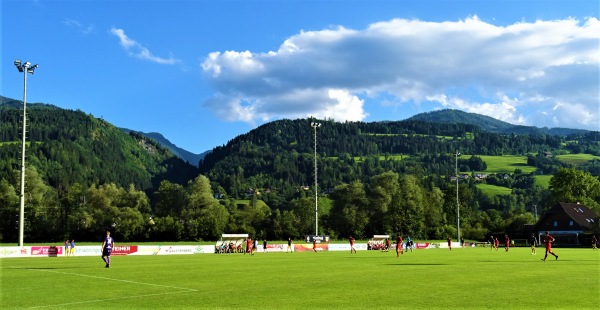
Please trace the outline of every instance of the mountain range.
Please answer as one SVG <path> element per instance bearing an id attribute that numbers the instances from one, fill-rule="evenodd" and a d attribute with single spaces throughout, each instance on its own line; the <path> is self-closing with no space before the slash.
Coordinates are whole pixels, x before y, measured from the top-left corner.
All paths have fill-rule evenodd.
<path id="1" fill-rule="evenodd" d="M 478 126 L 482 131 L 499 134 L 514 134 L 525 135 L 529 134 L 538 135 L 549 135 L 566 136 L 572 134 L 583 134 L 589 130 L 565 128 L 540 128 L 532 126 L 528 126 L 516 125 L 495 119 L 491 117 L 474 113 L 470 113 L 458 110 L 446 109 L 422 113 L 410 117 L 405 121 L 417 121 L 444 124 L 464 124 Z M 125 133 L 134 132 L 153 140 L 163 147 L 171 151 L 177 157 L 192 165 L 198 167 L 200 162 L 211 150 L 198 154 L 190 152 L 182 148 L 178 147 L 166 138 L 161 133 L 153 132 L 147 133 L 134 130 L 136 129 L 120 128 Z M 0 106 L 19 108 L 22 106 L 22 101 L 17 100 L 0 96 Z M 33 107 L 53 109 L 62 109 L 54 105 L 42 103 L 33 103 L 27 105 Z"/>
<path id="2" fill-rule="evenodd" d="M 133 130 L 125 128 L 119 128 L 123 131 L 127 133 L 132 132 L 136 132 L 150 139 L 152 139 L 159 143 L 162 146 L 168 149 L 176 156 L 187 162 L 192 165 L 198 167 L 199 163 L 209 151 L 206 151 L 200 154 L 196 154 L 188 151 L 177 146 L 170 141 L 161 134 L 156 132 L 144 133 L 146 132 L 140 132 Z"/>
<path id="3" fill-rule="evenodd" d="M 491 117 L 474 113 L 470 113 L 458 110 L 445 109 L 436 111 L 422 113 L 412 116 L 406 120 L 440 123 L 446 123 L 450 124 L 459 123 L 479 126 L 483 131 L 501 134 L 546 134 L 551 135 L 566 136 L 570 134 L 578 134 L 588 132 L 588 130 L 564 128 L 541 128 L 530 126 L 515 125 L 495 119 Z"/>

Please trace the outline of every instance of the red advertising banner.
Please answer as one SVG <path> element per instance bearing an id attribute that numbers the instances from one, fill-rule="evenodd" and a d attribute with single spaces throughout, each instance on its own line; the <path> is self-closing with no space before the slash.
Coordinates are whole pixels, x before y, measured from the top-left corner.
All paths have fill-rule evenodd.
<path id="1" fill-rule="evenodd" d="M 31 249 L 31 255 L 34 256 L 46 256 L 55 257 L 58 255 L 62 255 L 63 253 L 63 247 L 61 246 L 32 246 Z"/>
<path id="2" fill-rule="evenodd" d="M 429 247 L 430 243 L 415 243 L 416 248 L 419 249 L 425 249 Z"/>
<path id="3" fill-rule="evenodd" d="M 134 246 L 117 246 L 112 249 L 111 255 L 129 255 L 137 252 L 138 250 L 138 246 L 136 245 Z"/>

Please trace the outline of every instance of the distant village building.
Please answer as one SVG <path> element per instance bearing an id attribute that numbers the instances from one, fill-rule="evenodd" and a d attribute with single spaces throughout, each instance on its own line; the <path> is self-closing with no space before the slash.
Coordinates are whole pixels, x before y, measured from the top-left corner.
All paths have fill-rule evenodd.
<path id="1" fill-rule="evenodd" d="M 533 228 L 533 232 L 540 237 L 547 231 L 557 239 L 557 243 L 562 244 L 580 244 L 585 240 L 582 240 L 583 235 L 588 235 L 593 233 L 593 231 L 598 229 L 599 225 L 599 217 L 594 211 L 579 203 L 564 203 L 560 202 L 553 206 L 538 222 Z"/>

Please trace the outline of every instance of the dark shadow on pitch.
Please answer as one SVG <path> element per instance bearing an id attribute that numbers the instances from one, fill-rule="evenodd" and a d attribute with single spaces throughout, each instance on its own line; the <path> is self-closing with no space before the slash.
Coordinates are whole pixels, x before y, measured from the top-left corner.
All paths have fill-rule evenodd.
<path id="1" fill-rule="evenodd" d="M 421 263 L 423 264 L 415 263 L 404 263 L 398 262 L 400 263 L 392 264 L 386 264 L 384 265 L 393 266 L 403 265 L 406 266 L 442 266 L 447 265 L 449 264 L 433 263 Z"/>

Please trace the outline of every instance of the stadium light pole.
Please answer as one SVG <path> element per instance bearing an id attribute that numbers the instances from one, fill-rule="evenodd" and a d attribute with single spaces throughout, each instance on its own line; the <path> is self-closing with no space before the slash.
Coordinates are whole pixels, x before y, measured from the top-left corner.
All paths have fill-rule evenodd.
<path id="1" fill-rule="evenodd" d="M 459 202 L 458 183 L 459 178 L 458 173 L 458 169 L 457 162 L 458 158 L 461 154 L 458 150 L 455 154 L 455 166 L 456 186 L 456 193 L 457 213 L 457 241 L 460 242 L 460 221 Z"/>
<path id="2" fill-rule="evenodd" d="M 314 130 L 314 172 L 315 194 L 315 236 L 319 235 L 318 234 L 318 193 L 317 172 L 317 148 L 316 150 L 317 144 L 317 128 L 321 127 L 322 124 L 320 123 L 315 122 L 311 122 L 311 126 Z"/>
<path id="3" fill-rule="evenodd" d="M 23 114 L 22 137 L 21 164 L 20 204 L 19 221 L 19 247 L 23 247 L 24 231 L 24 212 L 25 198 L 24 194 L 25 190 L 25 162 L 26 140 L 26 110 L 27 78 L 27 74 L 33 74 L 38 65 L 36 64 L 32 66 L 30 62 L 23 63 L 18 59 L 13 62 L 19 72 L 23 72 Z"/>

